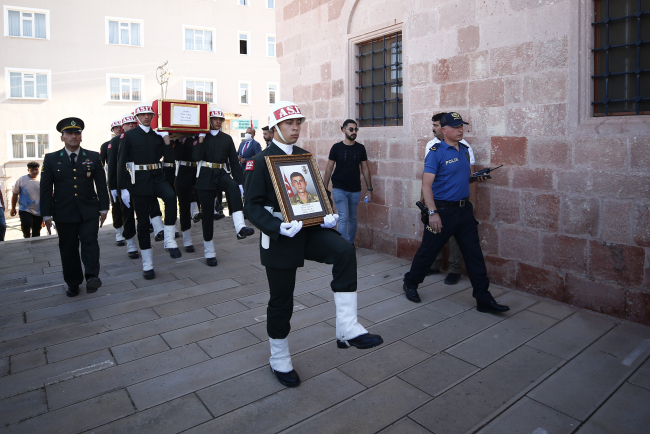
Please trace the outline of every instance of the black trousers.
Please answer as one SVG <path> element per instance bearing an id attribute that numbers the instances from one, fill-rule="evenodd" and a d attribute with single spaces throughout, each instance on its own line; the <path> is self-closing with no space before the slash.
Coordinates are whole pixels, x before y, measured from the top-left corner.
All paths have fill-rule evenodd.
<path id="1" fill-rule="evenodd" d="M 179 175 L 176 177 L 174 186 L 178 199 L 180 223 L 181 231 L 185 231 L 191 229 L 191 213 L 190 208 L 191 202 L 196 202 L 196 193 L 194 189 L 194 185 L 196 181 L 196 176 L 195 172 L 187 171 L 183 171 L 182 174 L 179 170 Z"/>
<path id="2" fill-rule="evenodd" d="M 19 211 L 19 216 L 21 224 L 21 229 L 23 233 L 24 238 L 39 237 L 43 220 L 42 216 L 38 216 L 31 213 L 27 211 Z"/>
<path id="3" fill-rule="evenodd" d="M 149 230 L 149 217 L 155 217 L 151 215 L 153 210 L 153 202 L 157 203 L 157 198 L 162 198 L 165 208 L 164 225 L 169 226 L 175 225 L 176 220 L 177 210 L 176 197 L 172 188 L 168 182 L 153 183 L 154 196 L 146 195 L 134 195 L 132 198 L 132 206 L 135 212 L 137 219 L 137 233 L 139 245 L 141 250 L 145 250 L 151 248 L 151 242 Z M 160 212 L 159 205 L 158 212 Z"/>
<path id="4" fill-rule="evenodd" d="M 465 207 L 438 209 L 442 223 L 442 232 L 435 234 L 425 229 L 422 243 L 415 255 L 410 270 L 404 277 L 404 282 L 408 288 L 417 288 L 423 281 L 428 271 L 435 260 L 439 251 L 443 248 L 451 236 L 454 237 L 461 251 L 473 289 L 473 296 L 477 301 L 488 302 L 494 300 L 489 291 L 489 281 L 484 259 L 480 245 L 478 230 L 478 223 L 473 215 L 473 205 L 469 201 Z"/>
<path id="5" fill-rule="evenodd" d="M 335 231 L 327 230 L 312 230 L 305 228 L 309 233 L 305 238 L 305 259 L 328 264 L 333 264 L 332 273 L 333 278 L 331 285 L 333 292 L 355 292 L 357 288 L 357 268 L 355 247 L 346 241 Z M 266 267 L 266 272 L 269 284 L 270 297 L 267 309 L 267 333 L 271 339 L 283 339 L 287 337 L 291 328 L 290 321 L 293 311 L 293 297 L 297 268 L 285 269 Z"/>
<path id="6" fill-rule="evenodd" d="M 84 282 L 84 275 L 81 264 L 83 263 L 86 278 L 97 277 L 99 273 L 100 263 L 99 265 L 100 250 L 98 242 L 99 216 L 98 217 L 76 223 L 63 223 L 55 222 L 59 240 L 59 247 L 62 264 L 64 279 L 69 286 L 77 286 Z M 81 255 L 78 251 L 81 245 Z"/>
<path id="7" fill-rule="evenodd" d="M 126 207 L 120 198 L 118 198 L 121 210 L 123 231 L 122 234 L 125 239 L 130 239 L 136 235 L 135 213 L 133 203 L 133 198 L 131 198 L 130 207 Z M 163 215 L 162 214 L 157 198 L 153 197 L 151 201 L 151 205 L 150 218 Z"/>
<path id="8" fill-rule="evenodd" d="M 241 198 L 239 187 L 233 179 L 226 175 L 221 175 L 216 182 L 217 190 L 211 190 L 197 189 L 197 193 L 200 199 L 202 206 L 202 217 L 203 237 L 205 241 L 210 241 L 213 237 L 213 231 L 214 211 L 212 208 L 218 191 L 225 191 L 226 195 L 229 200 L 229 210 L 231 215 L 235 212 L 243 210 L 243 204 Z"/>
<path id="9" fill-rule="evenodd" d="M 109 196 L 111 204 L 111 211 L 113 222 L 113 227 L 116 229 L 123 227 L 123 214 L 122 207 L 121 198 L 118 190 L 117 200 L 113 202 L 113 197 L 109 190 Z"/>

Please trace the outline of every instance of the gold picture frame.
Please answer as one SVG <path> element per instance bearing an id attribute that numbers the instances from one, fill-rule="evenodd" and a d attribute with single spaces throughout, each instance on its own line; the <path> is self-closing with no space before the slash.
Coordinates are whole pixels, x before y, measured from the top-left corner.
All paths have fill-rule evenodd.
<path id="1" fill-rule="evenodd" d="M 172 119 L 170 122 L 170 126 L 175 127 L 180 127 L 184 128 L 193 127 L 200 127 L 200 114 L 201 110 L 199 104 L 181 103 L 170 103 L 170 118 Z M 174 111 L 176 107 L 184 107 L 193 108 L 198 111 L 197 118 L 197 124 L 174 124 L 173 121 L 174 115 Z"/>
<path id="2" fill-rule="evenodd" d="M 323 223 L 325 215 L 333 213 L 332 207 L 327 195 L 318 166 L 314 157 L 310 152 L 305 154 L 265 156 L 265 158 L 281 210 L 284 222 L 290 222 L 294 220 L 302 221 L 304 226 L 311 226 Z"/>
<path id="3" fill-rule="evenodd" d="M 207 132 L 210 128 L 209 108 L 210 104 L 209 102 L 168 99 L 162 99 L 158 101 L 157 123 L 159 131 L 170 131 L 185 132 L 193 134 L 200 132 Z M 173 104 L 169 105 L 177 105 L 175 103 L 182 105 L 191 105 L 199 107 L 204 104 L 207 108 L 205 117 L 207 129 L 197 129 L 197 127 L 181 127 L 173 126 L 163 127 L 162 111 L 162 104 L 168 102 Z M 200 128 L 199 124 L 198 128 Z"/>

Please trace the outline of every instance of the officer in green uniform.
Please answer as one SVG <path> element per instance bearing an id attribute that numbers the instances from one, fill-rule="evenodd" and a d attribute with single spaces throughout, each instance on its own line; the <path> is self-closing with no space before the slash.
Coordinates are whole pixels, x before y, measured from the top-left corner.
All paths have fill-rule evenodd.
<path id="1" fill-rule="evenodd" d="M 357 322 L 357 272 L 355 248 L 341 237 L 337 231 L 332 229 L 336 224 L 337 215 L 326 215 L 322 225 L 302 228 L 302 221 L 283 222 L 279 204 L 265 159 L 266 156 L 278 155 L 307 154 L 305 150 L 293 145 L 298 141 L 302 122 L 305 118 L 294 102 L 282 101 L 272 107 L 269 114 L 269 128 L 275 131 L 273 142 L 264 150 L 246 163 L 245 207 L 248 218 L 262 233 L 260 247 L 261 264 L 265 266 L 270 290 L 270 297 L 267 310 L 267 329 L 271 350 L 270 364 L 273 372 L 280 383 L 288 387 L 297 387 L 301 380 L 292 365 L 288 342 L 293 305 L 293 296 L 297 268 L 303 266 L 305 259 L 333 265 L 333 279 L 331 283 L 336 307 L 336 327 L 337 347 L 343 349 L 353 346 L 362 349 L 374 347 L 384 342 L 380 336 L 370 334 Z"/>
<path id="2" fill-rule="evenodd" d="M 122 246 L 126 245 L 125 239 L 123 235 L 123 228 L 122 213 L 119 199 L 113 198 L 111 194 L 109 197 L 111 204 L 111 211 L 117 246 Z M 102 165 L 108 169 L 108 155 L 112 147 L 110 147 L 112 139 L 101 145 L 99 154 Z M 111 127 L 111 131 L 114 135 L 113 138 L 118 137 L 123 133 L 122 124 L 122 120 L 120 119 L 112 122 Z"/>
<path id="3" fill-rule="evenodd" d="M 239 164 L 235 147 L 231 136 L 221 131 L 222 122 L 225 118 L 221 109 L 210 110 L 210 121 L 211 129 L 208 134 L 199 134 L 199 138 L 192 152 L 193 159 L 198 162 L 196 177 L 196 190 L 203 208 L 202 219 L 204 246 L 204 255 L 207 265 L 216 267 L 217 263 L 213 238 L 213 228 L 214 214 L 211 208 L 214 203 L 217 191 L 225 191 L 229 204 L 229 211 L 233 218 L 237 239 L 241 239 L 254 234 L 254 230 L 245 226 L 243 212 L 243 204 L 241 198 L 244 192 L 243 187 L 244 178 Z M 228 175 L 226 163 L 230 162 L 233 178 Z"/>
<path id="4" fill-rule="evenodd" d="M 163 175 L 161 160 L 163 155 L 163 146 L 170 146 L 168 134 L 159 134 L 151 129 L 151 123 L 154 113 L 150 105 L 143 104 L 135 109 L 134 114 L 139 123 L 138 127 L 128 131 L 121 142 L 118 158 L 118 187 L 120 191 L 122 200 L 127 207 L 133 207 L 137 218 L 137 232 L 143 263 L 143 275 L 145 279 L 153 279 L 155 275 L 153 268 L 153 257 L 149 232 L 149 217 L 152 201 L 157 197 L 162 199 L 165 206 L 164 247 L 172 258 L 181 258 L 181 253 L 174 238 L 177 210 L 176 197 L 172 188 Z M 129 179 L 133 183 L 129 192 Z M 134 196 L 131 202 L 131 192 Z"/>
<path id="5" fill-rule="evenodd" d="M 109 206 L 109 201 L 105 173 L 98 153 L 80 147 L 84 125 L 81 119 L 72 117 L 61 120 L 56 127 L 61 134 L 61 140 L 66 144 L 62 150 L 45 154 L 40 181 L 40 199 L 41 213 L 49 232 L 54 218 L 58 234 L 64 279 L 68 286 L 66 293 L 70 298 L 79 294 L 79 286 L 84 280 L 84 272 L 81 265 L 82 260 L 85 271 L 86 289 L 88 293 L 95 293 L 102 283 L 99 277 L 99 257 L 98 230 L 105 220 Z M 81 243 L 81 258 L 78 250 Z"/>

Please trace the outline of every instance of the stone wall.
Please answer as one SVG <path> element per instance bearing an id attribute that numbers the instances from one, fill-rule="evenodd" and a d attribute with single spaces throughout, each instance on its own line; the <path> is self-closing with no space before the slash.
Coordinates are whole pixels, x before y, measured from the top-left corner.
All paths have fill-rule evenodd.
<path id="1" fill-rule="evenodd" d="M 398 28 L 403 32 L 404 88 L 404 127 L 363 128 L 358 135 L 368 152 L 375 190 L 374 203 L 359 205 L 359 228 L 355 244 L 411 259 L 420 243 L 422 229 L 414 202 L 419 198 L 425 144 L 432 138 L 430 117 L 438 111 L 459 111 L 470 123 L 466 134 L 475 151 L 478 167 L 502 165 L 490 182 L 479 187 L 475 209 L 491 282 L 650 325 L 650 121 L 649 116 L 591 118 L 590 0 L 462 0 L 406 0 L 402 2 L 375 0 L 286 0 L 278 2 L 277 21 L 283 99 L 293 99 L 309 117 L 299 144 L 315 154 L 323 170 L 332 144 L 341 139 L 340 126 L 345 117 L 355 118 L 354 43 Z"/>

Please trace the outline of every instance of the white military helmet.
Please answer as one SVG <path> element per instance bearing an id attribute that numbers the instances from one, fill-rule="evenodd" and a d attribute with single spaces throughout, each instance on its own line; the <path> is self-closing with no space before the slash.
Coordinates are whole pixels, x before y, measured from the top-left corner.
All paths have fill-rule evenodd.
<path id="1" fill-rule="evenodd" d="M 122 122 L 122 126 L 123 125 L 127 123 L 137 122 L 137 121 L 134 115 L 129 113 L 125 115 L 124 115 L 121 122 Z"/>
<path id="2" fill-rule="evenodd" d="M 269 124 L 268 122 L 269 129 L 271 129 L 281 122 L 290 119 L 302 119 L 303 123 L 306 118 L 302 113 L 299 107 L 294 103 L 290 101 L 281 101 L 272 106 L 269 113 Z M 286 141 L 278 127 L 276 130 L 282 139 Z"/>
<path id="3" fill-rule="evenodd" d="M 111 124 L 111 131 L 114 127 L 118 126 L 121 126 L 122 124 L 122 120 L 120 119 L 116 120 L 114 120 Z"/>
<path id="4" fill-rule="evenodd" d="M 134 113 L 135 116 L 142 114 L 148 113 L 155 114 L 150 104 L 143 104 L 135 108 Z"/>
<path id="5" fill-rule="evenodd" d="M 218 108 L 214 108 L 210 111 L 209 116 L 211 118 L 215 117 L 219 118 L 226 119 L 222 110 Z"/>

